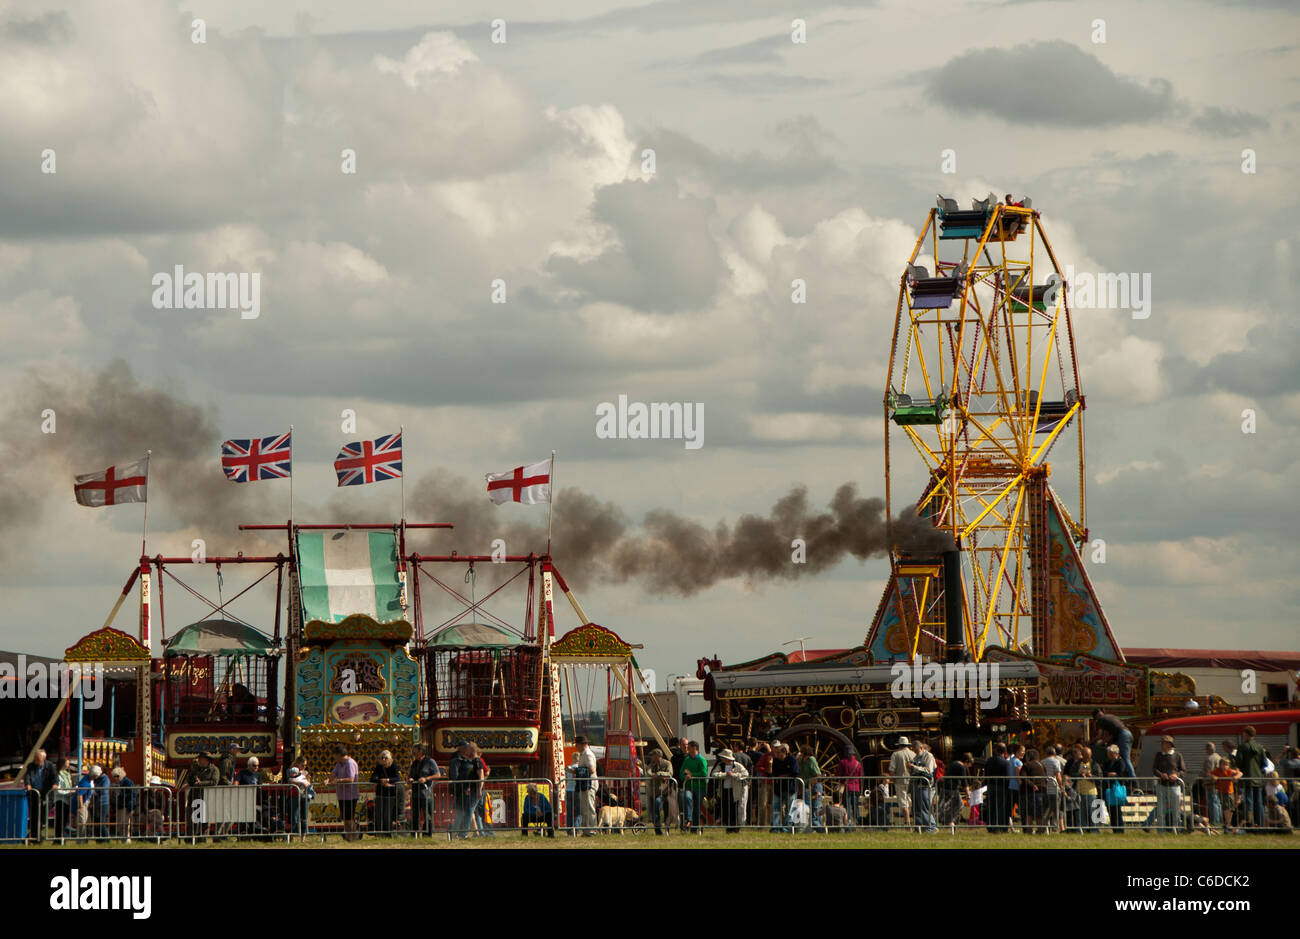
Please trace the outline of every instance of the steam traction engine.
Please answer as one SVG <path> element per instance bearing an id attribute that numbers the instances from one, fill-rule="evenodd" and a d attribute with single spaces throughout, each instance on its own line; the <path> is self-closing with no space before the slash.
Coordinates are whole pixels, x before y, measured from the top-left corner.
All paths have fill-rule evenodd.
<path id="1" fill-rule="evenodd" d="M 1000 663 L 996 704 L 984 709 L 977 698 L 921 697 L 921 688 L 908 688 L 903 695 L 895 693 L 896 673 L 893 665 L 871 665 L 866 651 L 860 648 L 811 664 L 787 664 L 783 654 L 722 669 L 717 661 L 701 660 L 699 674 L 705 679 L 704 693 L 711 706 L 705 732 L 714 746 L 743 747 L 748 738 L 789 743 L 792 749 L 811 747 L 822 769 L 830 773 L 839 759 L 850 748 L 859 753 L 868 775 L 880 775 L 900 735 L 925 738 L 942 760 L 966 750 L 979 752 L 994 734 L 1021 732 L 1029 727 L 1027 702 L 1038 681 L 1038 668 L 1030 662 Z M 973 672 L 973 662 L 956 666 Z"/>

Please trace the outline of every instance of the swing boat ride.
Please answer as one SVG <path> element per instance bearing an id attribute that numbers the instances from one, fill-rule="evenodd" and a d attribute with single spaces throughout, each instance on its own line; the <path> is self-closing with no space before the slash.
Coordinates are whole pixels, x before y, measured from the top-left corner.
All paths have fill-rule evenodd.
<path id="1" fill-rule="evenodd" d="M 400 765 L 408 765 L 418 742 L 445 767 L 463 740 L 477 744 L 491 772 L 488 785 L 510 788 L 510 779 L 547 780 L 558 813 L 565 807 L 565 769 L 574 748 L 563 737 L 564 703 L 572 713 L 579 704 L 569 678 L 578 669 L 607 671 L 607 710 L 626 700 L 623 727 L 607 726 L 603 776 L 632 778 L 637 772 L 637 745 L 648 717 L 632 695 L 639 677 L 631 643 L 590 621 L 549 555 L 428 554 L 407 550 L 408 531 L 453 528 L 451 524 L 400 522 L 393 524 L 242 524 L 239 530 L 286 532 L 287 549 L 273 556 L 141 557 L 105 624 L 67 650 L 66 662 L 111 662 L 133 672 L 136 708 L 134 733 L 112 753 L 132 777 L 176 782 L 201 752 L 213 758 L 237 744 L 241 762 L 254 755 L 273 776 L 299 755 L 319 777 L 334 763 L 334 747 L 343 743 L 362 768 L 374 765 L 383 749 Z M 186 565 L 213 570 L 220 584 L 224 570 L 249 566 L 259 575 L 228 600 L 213 601 L 180 576 Z M 230 613 L 230 605 L 275 573 L 275 613 L 270 636 Z M 163 588 L 169 581 L 212 608 L 212 617 L 167 636 Z M 442 572 L 448 566 L 465 571 L 464 582 L 474 583 L 478 567 L 485 565 L 502 582 L 481 598 L 469 597 Z M 139 586 L 139 638 L 112 627 L 112 622 L 137 582 Z M 421 590 L 440 589 L 457 612 L 441 622 L 427 623 Z M 330 829 L 341 822 L 331 793 L 322 793 L 312 804 L 313 825 Z M 511 622 L 488 607 L 509 588 L 523 593 L 522 617 Z M 568 599 L 579 624 L 557 638 L 554 602 L 557 589 Z M 148 654 L 155 610 L 164 652 L 160 659 Z M 96 754 L 99 740 L 76 744 L 77 752 Z M 71 736 L 70 710 L 64 710 L 64 736 Z"/>

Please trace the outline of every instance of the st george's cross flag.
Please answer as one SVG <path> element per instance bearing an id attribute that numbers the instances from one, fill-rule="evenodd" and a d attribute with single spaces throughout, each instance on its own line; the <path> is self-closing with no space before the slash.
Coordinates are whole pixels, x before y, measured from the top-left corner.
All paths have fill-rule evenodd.
<path id="1" fill-rule="evenodd" d="M 551 503 L 551 488 L 552 458 L 540 462 L 497 474 L 485 474 L 488 495 L 493 503 L 500 504 L 511 501 L 526 504 Z"/>
<path id="2" fill-rule="evenodd" d="M 228 480 L 238 483 L 291 477 L 291 433 L 260 438 L 226 440 L 222 445 L 222 467 Z"/>
<path id="3" fill-rule="evenodd" d="M 402 477 L 402 433 L 398 432 L 372 440 L 361 441 L 345 444 L 341 449 L 334 463 L 339 487 L 369 483 Z"/>
<path id="4" fill-rule="evenodd" d="M 74 487 L 75 500 L 82 505 L 95 507 L 127 503 L 146 502 L 148 467 L 148 457 L 136 462 L 112 466 L 101 472 L 76 476 Z"/>

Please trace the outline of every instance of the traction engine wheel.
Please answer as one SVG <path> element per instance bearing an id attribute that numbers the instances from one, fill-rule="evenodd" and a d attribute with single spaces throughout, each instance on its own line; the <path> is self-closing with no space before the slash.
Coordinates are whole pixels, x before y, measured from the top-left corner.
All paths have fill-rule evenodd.
<path id="1" fill-rule="evenodd" d="M 804 723 L 790 726 L 780 733 L 776 739 L 789 745 L 797 758 L 800 747 L 811 747 L 824 776 L 832 774 L 841 757 L 845 755 L 849 748 L 857 749 L 852 740 L 845 734 L 824 724 L 816 723 Z"/>

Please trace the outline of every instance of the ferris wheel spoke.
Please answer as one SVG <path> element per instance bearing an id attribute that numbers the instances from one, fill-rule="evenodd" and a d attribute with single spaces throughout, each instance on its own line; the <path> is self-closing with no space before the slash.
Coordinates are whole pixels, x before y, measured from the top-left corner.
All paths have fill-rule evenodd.
<path id="1" fill-rule="evenodd" d="M 1026 451 L 1032 448 L 1033 435 L 1036 431 L 1041 411 L 1048 370 L 1051 359 L 1050 352 L 1056 332 L 1058 317 L 1053 317 L 1048 338 L 1048 351 L 1044 354 L 1041 374 L 1039 379 L 1036 399 L 1034 405 L 1032 419 L 1026 423 L 1024 430 L 1025 436 L 1024 446 Z"/>
<path id="2" fill-rule="evenodd" d="M 972 521 L 963 529 L 961 537 L 965 538 L 974 528 L 978 526 L 989 513 L 993 511 L 994 506 L 1004 498 L 1010 491 L 1024 480 L 1024 475 L 1022 472 L 1009 482 L 1001 491 L 1000 495 L 991 502 L 987 504 L 986 508 Z"/>
<path id="3" fill-rule="evenodd" d="M 968 398 L 975 394 L 974 388 L 977 372 L 980 380 L 980 393 L 984 393 L 984 383 L 986 379 L 990 362 L 997 354 L 997 337 L 996 330 L 992 328 L 992 319 L 986 324 L 982 316 L 974 323 L 978 333 L 973 344 L 970 375 L 966 394 Z"/>
<path id="4" fill-rule="evenodd" d="M 950 496 L 950 491 L 946 484 L 940 485 L 937 484 L 931 487 L 929 491 L 916 507 L 916 514 L 922 514 L 936 495 Z M 941 500 L 939 516 L 942 517 L 947 505 Z"/>
<path id="5" fill-rule="evenodd" d="M 1008 459 L 1018 464 L 1019 460 L 1016 454 L 1012 453 L 994 433 L 1001 425 L 1010 423 L 1005 415 L 999 415 L 995 421 L 986 428 L 969 409 L 963 409 L 964 418 L 976 427 L 980 434 L 976 442 L 978 444 L 986 441 L 994 446 Z"/>
<path id="6" fill-rule="evenodd" d="M 1031 461 L 1036 464 L 1046 452 L 1051 444 L 1079 410 L 1081 405 L 1076 401 L 1074 405 L 1068 410 L 1065 416 L 1057 424 L 1043 443 L 1034 454 Z"/>
<path id="7" fill-rule="evenodd" d="M 911 426 L 904 426 L 904 430 L 918 452 L 933 471 L 943 464 L 944 457 L 932 451 L 921 436 Z"/>
<path id="8" fill-rule="evenodd" d="M 964 523 L 963 528 L 963 538 L 971 525 L 978 524 L 985 516 L 991 512 L 999 523 L 1006 524 L 1007 518 L 997 511 L 996 507 L 1007 493 L 1006 489 L 1001 490 L 999 495 L 995 496 L 992 500 L 986 500 L 983 495 L 965 484 L 959 484 L 959 489 L 966 492 L 969 498 L 960 501 L 961 509 L 961 516 L 960 523 Z M 983 511 L 973 522 L 965 523 L 968 516 L 964 510 L 965 504 L 973 501 L 984 507 Z"/>
<path id="9" fill-rule="evenodd" d="M 988 619 L 985 623 L 985 632 L 992 621 L 1008 558 L 1011 553 L 1011 538 L 1007 538 L 1007 543 L 1003 545 L 999 570 L 997 575 L 994 579 L 988 607 Z M 1012 513 L 1012 517 L 1015 521 L 1019 522 L 1027 487 L 1021 486 L 1019 489 L 1015 508 Z"/>

